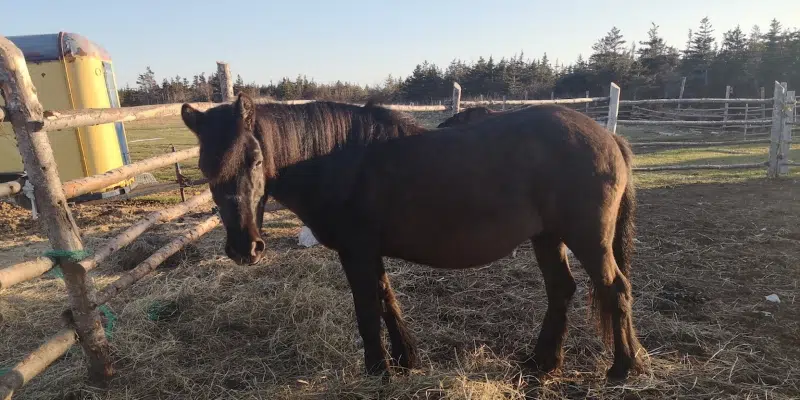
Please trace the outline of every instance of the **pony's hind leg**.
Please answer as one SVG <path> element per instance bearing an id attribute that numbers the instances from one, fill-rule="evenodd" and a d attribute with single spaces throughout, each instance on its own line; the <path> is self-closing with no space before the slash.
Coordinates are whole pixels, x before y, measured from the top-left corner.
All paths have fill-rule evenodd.
<path id="1" fill-rule="evenodd" d="M 383 375 L 388 379 L 388 366 L 386 358 L 387 354 L 381 338 L 381 319 L 382 303 L 379 279 L 381 270 L 380 265 L 380 257 L 371 257 L 364 255 L 340 252 L 339 256 L 352 292 L 357 320 L 358 329 L 363 341 L 365 366 L 367 373 L 371 375 Z"/>
<path id="2" fill-rule="evenodd" d="M 379 289 L 381 294 L 383 305 L 383 317 L 390 338 L 391 344 L 392 360 L 406 371 L 415 367 L 417 363 L 417 349 L 416 342 L 413 335 L 407 326 L 403 318 L 401 309 L 392 289 L 387 275 L 381 265 L 380 272 Z"/>
<path id="3" fill-rule="evenodd" d="M 577 242 L 574 247 L 568 242 L 571 248 L 589 275 L 593 284 L 592 297 L 592 304 L 599 321 L 599 326 L 602 336 L 606 343 L 613 337 L 614 359 L 612 367 L 607 371 L 607 380 L 622 380 L 626 379 L 631 369 L 639 370 L 641 366 L 640 359 L 644 350 L 637 339 L 632 316 L 632 304 L 633 300 L 630 283 L 617 266 L 610 241 L 604 241 L 599 237 L 587 241 L 585 236 L 583 241 Z"/>
<path id="4" fill-rule="evenodd" d="M 548 373 L 560 368 L 563 362 L 563 345 L 567 332 L 567 309 L 576 290 L 576 284 L 570 270 L 566 253 L 566 248 L 560 238 L 550 234 L 542 234 L 532 238 L 532 242 L 539 267 L 542 273 L 548 300 L 548 306 L 534 351 L 532 361 L 534 365 L 526 364 L 544 373 Z"/>

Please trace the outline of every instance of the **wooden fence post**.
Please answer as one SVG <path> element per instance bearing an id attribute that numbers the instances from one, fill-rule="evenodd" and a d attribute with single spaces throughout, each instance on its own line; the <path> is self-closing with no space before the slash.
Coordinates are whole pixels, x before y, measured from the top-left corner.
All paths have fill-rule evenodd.
<path id="1" fill-rule="evenodd" d="M 507 99 L 506 95 L 503 96 L 502 110 L 505 110 L 506 109 L 506 105 Z"/>
<path id="2" fill-rule="evenodd" d="M 746 123 L 748 118 L 749 108 L 749 103 L 745 103 L 745 109 L 744 118 L 745 124 L 743 127 L 743 134 L 745 141 L 747 134 L 748 126 Z"/>
<path id="3" fill-rule="evenodd" d="M 230 70 L 228 64 L 223 62 L 217 62 L 217 68 L 218 76 L 220 87 L 221 98 L 221 102 L 228 102 L 233 100 L 234 96 L 233 85 L 233 81 L 231 78 Z"/>
<path id="4" fill-rule="evenodd" d="M 53 250 L 65 255 L 56 257 L 64 275 L 64 280 L 74 323 L 84 352 L 89 362 L 89 375 L 92 381 L 100 383 L 113 374 L 110 358 L 110 349 L 97 311 L 90 306 L 94 300 L 94 287 L 85 270 L 78 263 L 78 255 L 84 251 L 79 231 L 65 197 L 47 133 L 43 129 L 43 110 L 30 77 L 24 55 L 14 44 L 0 35 L 0 83 L 25 169 L 33 186 L 41 220 Z"/>
<path id="5" fill-rule="evenodd" d="M 588 101 L 585 105 L 585 114 L 588 115 L 589 115 L 589 105 Z M 588 89 L 585 93 L 585 98 L 589 98 L 590 96 L 590 92 Z"/>
<path id="6" fill-rule="evenodd" d="M 684 95 L 686 80 L 686 76 L 682 77 L 680 90 L 679 95 L 679 99 L 682 100 Z M 678 103 L 677 109 L 680 110 L 681 108 L 681 103 Z"/>
<path id="7" fill-rule="evenodd" d="M 727 128 L 727 123 L 729 115 L 729 104 L 727 101 L 724 105 L 723 125 L 722 127 L 723 133 Z M 732 90 L 732 86 L 726 86 L 725 93 L 725 98 L 726 100 L 730 99 L 730 95 Z"/>
<path id="8" fill-rule="evenodd" d="M 767 176 L 770 178 L 777 178 L 779 171 L 779 157 L 782 146 L 781 141 L 783 135 L 784 115 L 784 105 L 786 98 L 786 86 L 776 81 L 774 87 L 773 108 L 770 147 Z"/>
<path id="9" fill-rule="evenodd" d="M 454 115 L 460 112 L 461 91 L 462 91 L 460 84 L 457 82 L 453 82 L 452 103 L 452 110 Z"/>
<path id="10" fill-rule="evenodd" d="M 766 105 L 762 103 L 761 108 L 761 119 L 766 119 Z M 760 99 L 765 99 L 765 89 L 766 88 L 762 87 L 760 89 Z"/>
<path id="11" fill-rule="evenodd" d="M 784 103 L 783 112 L 783 119 L 778 164 L 778 175 L 783 176 L 789 174 L 789 165 L 788 165 L 792 139 L 792 131 L 795 120 L 795 114 L 796 104 L 795 91 L 787 91 Z"/>
<path id="12" fill-rule="evenodd" d="M 620 94 L 620 87 L 616 84 L 612 82 L 610 86 L 609 101 L 609 107 L 608 116 L 606 124 L 606 128 L 612 133 L 616 134 L 617 120 L 619 110 Z"/>

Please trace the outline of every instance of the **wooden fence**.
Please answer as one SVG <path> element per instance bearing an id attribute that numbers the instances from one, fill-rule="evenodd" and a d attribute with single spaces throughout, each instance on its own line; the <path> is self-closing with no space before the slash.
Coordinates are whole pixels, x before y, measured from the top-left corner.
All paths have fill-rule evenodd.
<path id="1" fill-rule="evenodd" d="M 0 269 L 0 290 L 37 278 L 57 266 L 62 269 L 68 298 L 69 323 L 0 378 L 0 399 L 6 399 L 68 351 L 72 345 L 79 343 L 87 360 L 89 378 L 94 382 L 103 382 L 114 374 L 107 340 L 101 324 L 98 308 L 151 272 L 166 259 L 219 225 L 219 215 L 208 216 L 101 290 L 97 291 L 87 273 L 115 252 L 131 243 L 155 224 L 171 221 L 210 201 L 211 193 L 207 190 L 177 205 L 152 213 L 93 251 L 91 255 L 85 252 L 78 228 L 66 199 L 99 189 L 134 176 L 198 156 L 199 148 L 195 147 L 143 160 L 97 175 L 61 183 L 46 131 L 113 122 L 161 118 L 180 115 L 181 104 L 174 104 L 120 108 L 59 111 L 43 110 L 31 81 L 23 54 L 18 48 L 5 38 L 0 36 L 0 87 L 6 103 L 5 109 L 0 109 L 0 118 L 11 122 L 40 217 L 52 248 L 50 253 L 39 258 Z M 786 160 L 791 134 L 785 132 L 793 117 L 794 93 L 786 91 L 786 85 L 776 84 L 774 99 L 762 100 L 764 105 L 773 101 L 772 133 L 769 162 L 742 166 L 718 166 L 714 168 L 749 168 L 769 165 L 770 176 L 778 176 L 790 163 Z M 656 100 L 620 101 L 620 88 L 612 82 L 608 97 L 542 100 L 506 101 L 510 105 L 562 104 L 584 105 L 588 113 L 589 103 L 608 102 L 608 111 L 597 116 L 611 132 L 616 132 L 617 125 L 639 124 L 643 121 L 618 120 L 620 105 L 668 103 L 676 100 Z M 455 82 L 451 104 L 422 106 L 388 105 L 391 109 L 406 111 L 440 111 L 459 112 L 462 107 L 498 103 L 477 101 L 461 101 L 461 86 Z M 20 181 L 0 184 L 0 197 L 11 196 L 26 189 Z M 744 101 L 755 103 L 753 99 L 689 99 L 681 99 L 680 103 L 709 102 L 734 103 Z M 230 86 L 231 82 L 227 65 L 219 64 L 223 79 Z M 222 87 L 223 102 L 232 102 L 233 90 Z M 220 103 L 201 103 L 193 105 L 199 109 L 207 109 Z M 688 125 L 704 124 L 705 121 L 682 121 Z M 666 166 L 659 169 L 684 169 L 683 166 Z M 299 104 L 307 101 L 294 101 L 285 103 Z"/>

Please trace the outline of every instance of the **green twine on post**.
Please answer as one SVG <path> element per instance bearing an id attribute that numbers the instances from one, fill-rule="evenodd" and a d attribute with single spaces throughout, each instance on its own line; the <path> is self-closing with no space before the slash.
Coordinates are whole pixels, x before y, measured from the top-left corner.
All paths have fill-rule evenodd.
<path id="1" fill-rule="evenodd" d="M 44 253 L 44 256 L 53 259 L 55 263 L 60 259 L 66 259 L 69 261 L 77 263 L 91 255 L 91 251 L 85 250 L 67 251 L 69 250 L 51 250 Z"/>
<path id="2" fill-rule="evenodd" d="M 92 254 L 87 250 L 68 251 L 66 250 L 51 250 L 44 253 L 44 256 L 50 258 L 57 265 L 48 272 L 50 276 L 63 279 L 64 277 L 63 272 L 58 264 L 60 260 L 65 259 L 71 262 L 77 263 L 90 256 Z M 106 323 L 104 328 L 105 334 L 108 340 L 111 340 L 112 336 L 112 332 L 117 319 L 117 318 L 105 304 L 103 304 L 97 308 L 104 316 L 106 319 Z"/>
<path id="3" fill-rule="evenodd" d="M 112 340 L 112 332 L 117 319 L 117 318 L 105 304 L 104 304 L 100 306 L 99 305 L 98 310 L 102 312 L 106 319 L 105 329 L 105 334 L 108 340 Z"/>
<path id="4" fill-rule="evenodd" d="M 71 251 L 65 250 L 51 250 L 44 253 L 44 256 L 50 258 L 56 265 L 61 259 L 65 259 L 71 262 L 79 262 L 91 255 L 90 251 L 84 250 Z M 64 275 L 59 265 L 58 264 L 48 272 L 49 276 L 63 279 Z"/>

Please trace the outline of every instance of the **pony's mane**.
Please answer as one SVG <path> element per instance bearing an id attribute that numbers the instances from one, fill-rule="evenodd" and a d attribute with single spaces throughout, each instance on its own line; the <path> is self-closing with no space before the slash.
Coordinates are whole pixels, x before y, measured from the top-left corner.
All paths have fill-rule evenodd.
<path id="1" fill-rule="evenodd" d="M 265 150 L 265 165 L 271 175 L 282 167 L 318 156 L 322 156 L 347 147 L 364 147 L 371 143 L 419 134 L 427 130 L 409 115 L 380 106 L 373 99 L 362 106 L 326 101 L 319 101 L 296 105 L 273 103 L 257 104 L 256 109 L 256 137 Z M 219 135 L 203 139 L 200 166 L 204 174 L 212 181 L 224 180 L 235 176 L 246 159 L 247 139 L 245 135 L 238 135 L 234 129 L 218 129 Z M 235 125 L 231 105 L 223 105 L 207 111 L 207 117 L 216 118 L 208 123 L 232 127 Z"/>

